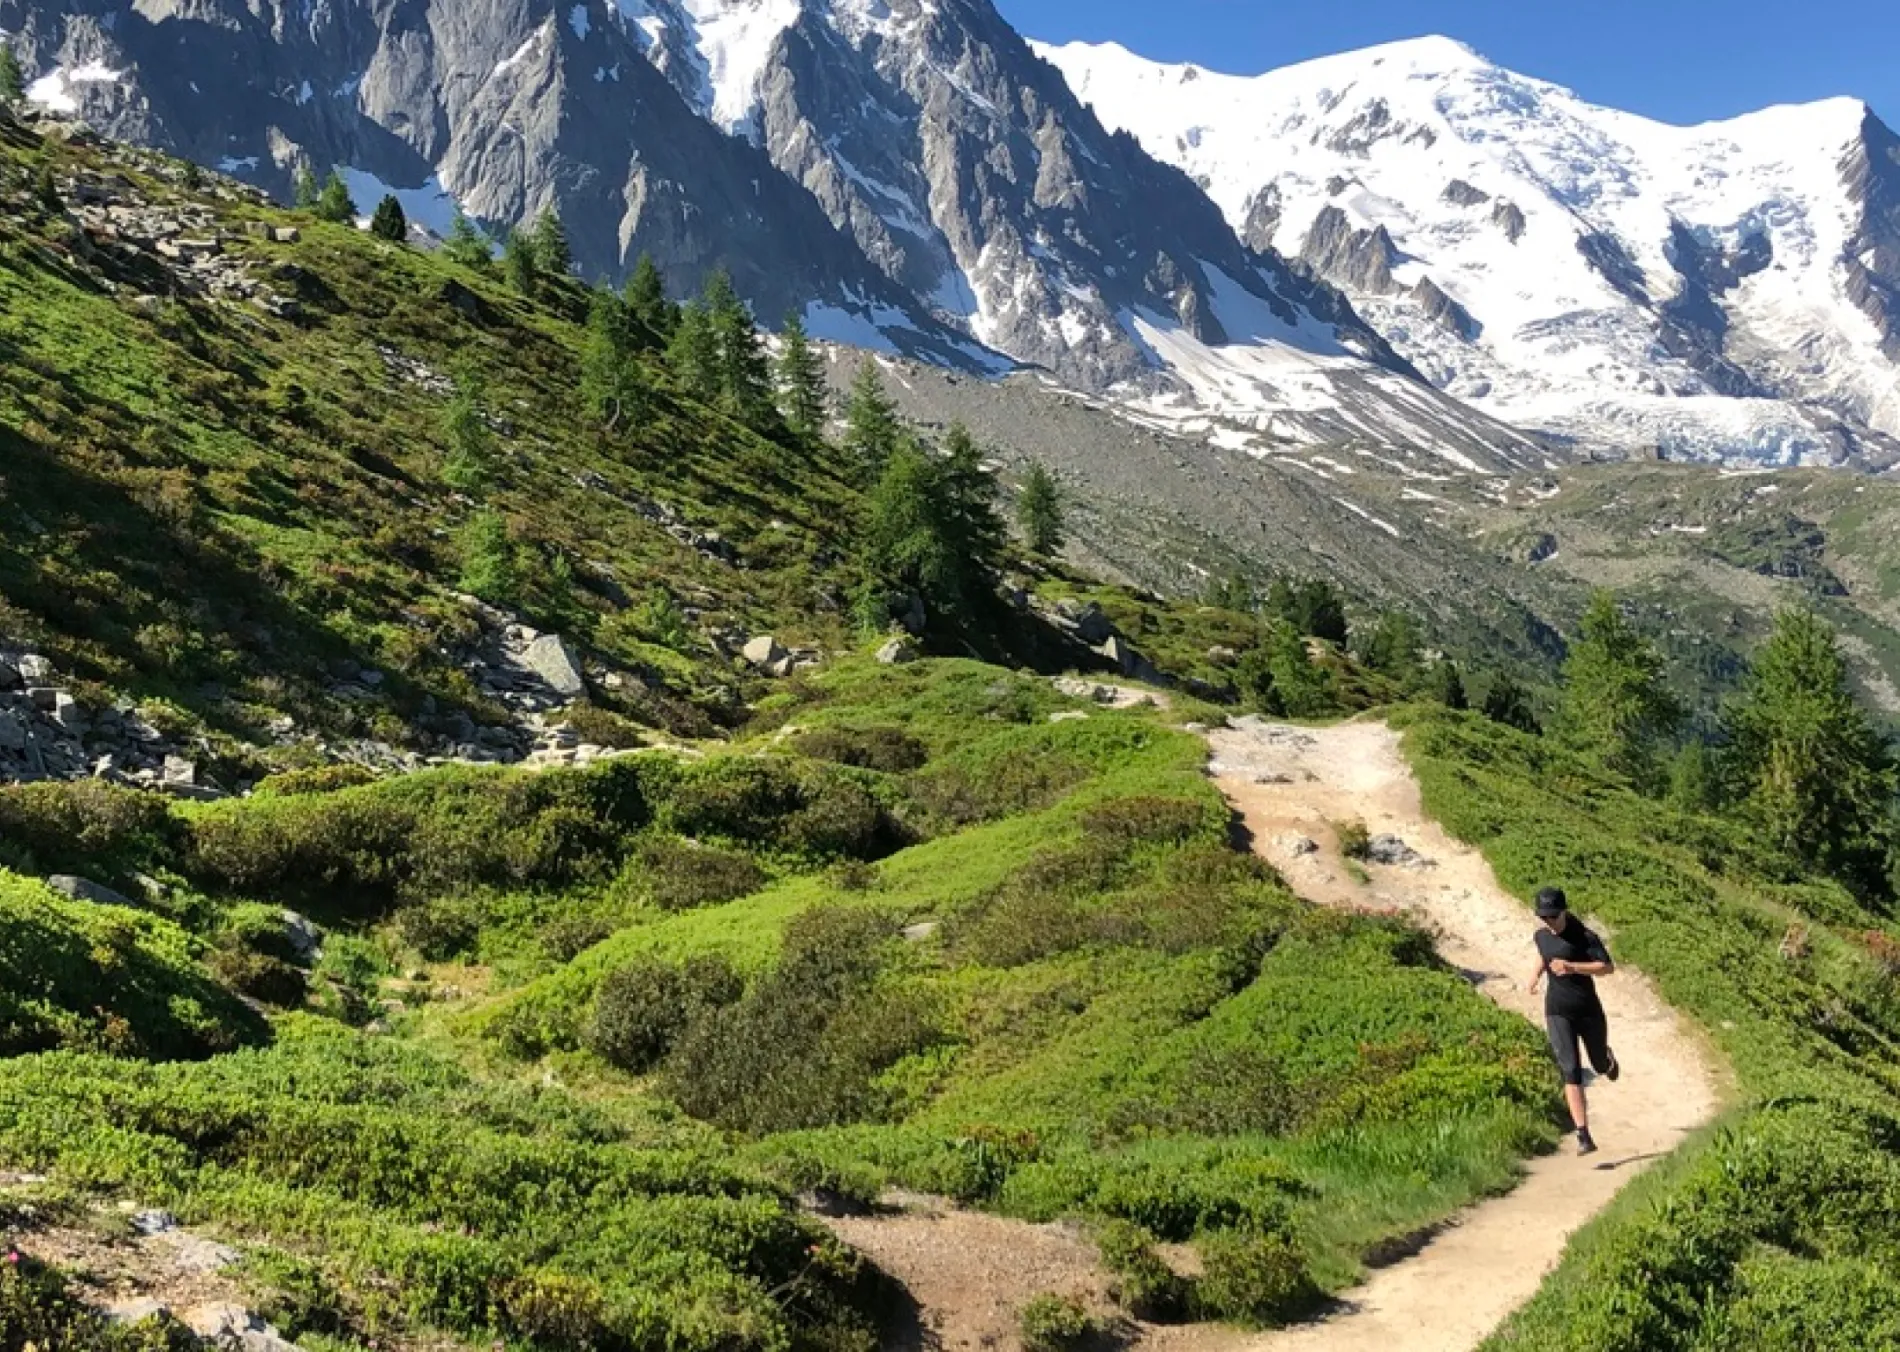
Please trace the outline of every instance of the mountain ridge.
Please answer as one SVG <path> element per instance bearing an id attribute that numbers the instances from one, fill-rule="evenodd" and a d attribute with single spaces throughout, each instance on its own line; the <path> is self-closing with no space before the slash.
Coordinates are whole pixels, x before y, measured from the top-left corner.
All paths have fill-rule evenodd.
<path id="1" fill-rule="evenodd" d="M 1685 129 L 1590 104 L 1560 86 L 1497 67 L 1463 44 L 1433 36 L 1326 57 L 1249 77 L 1147 61 L 1114 44 L 1038 46 L 1103 117 L 1197 178 L 1251 246 L 1276 249 L 1339 286 L 1374 326 L 1439 387 L 1508 422 L 1582 445 L 1596 438 L 1632 450 L 1790 462 L 1892 464 L 1899 453 L 1891 294 L 1900 270 L 1891 205 L 1900 177 L 1891 131 L 1857 99 L 1771 109 Z"/>

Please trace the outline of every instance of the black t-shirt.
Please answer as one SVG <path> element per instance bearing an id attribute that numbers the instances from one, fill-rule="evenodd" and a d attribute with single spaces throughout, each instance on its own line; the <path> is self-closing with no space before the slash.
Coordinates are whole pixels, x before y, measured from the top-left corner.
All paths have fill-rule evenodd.
<path id="1" fill-rule="evenodd" d="M 1535 935 L 1536 948 L 1547 964 L 1554 959 L 1572 962 L 1609 962 L 1610 958 L 1601 938 L 1572 915 L 1561 933 L 1553 933 L 1547 928 L 1540 928 Z M 1546 970 L 1545 1010 L 1547 1014 L 1568 1015 L 1601 1014 L 1601 1006 L 1592 977 L 1579 974 L 1559 975 Z"/>

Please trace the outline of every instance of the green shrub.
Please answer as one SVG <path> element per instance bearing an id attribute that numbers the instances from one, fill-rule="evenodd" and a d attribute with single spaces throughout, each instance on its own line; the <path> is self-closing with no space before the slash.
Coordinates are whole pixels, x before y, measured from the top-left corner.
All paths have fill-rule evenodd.
<path id="1" fill-rule="evenodd" d="M 278 773 L 268 776 L 255 787 L 254 796 L 264 798 L 277 798 L 329 793 L 373 783 L 379 778 L 374 771 L 355 763 L 340 763 Z"/>
<path id="2" fill-rule="evenodd" d="M 646 738 L 639 725 L 612 710 L 581 700 L 561 710 L 561 717 L 583 742 L 618 750 L 636 749 L 646 744 Z"/>
<path id="3" fill-rule="evenodd" d="M 954 829 L 1047 807 L 1090 776 L 1088 768 L 1077 760 L 1052 750 L 1038 749 L 1031 753 L 980 755 L 972 753 L 935 764 L 912 778 L 911 793 L 927 813 Z"/>
<path id="4" fill-rule="evenodd" d="M 395 920 L 397 934 L 427 962 L 444 962 L 473 955 L 483 927 L 483 909 L 479 900 L 468 896 L 436 898 L 404 905 L 396 911 Z"/>
<path id="5" fill-rule="evenodd" d="M 37 872 L 102 870 L 109 875 L 121 875 L 157 857 L 177 837 L 177 826 L 167 799 L 157 794 L 114 785 L 100 780 L 0 785 L 0 866 L 28 867 Z"/>
<path id="6" fill-rule="evenodd" d="M 514 1280 L 506 1287 L 501 1303 L 509 1324 L 521 1335 L 536 1344 L 561 1348 L 587 1348 L 602 1345 L 611 1330 L 606 1303 L 598 1284 L 587 1279 L 540 1271 Z"/>
<path id="7" fill-rule="evenodd" d="M 1371 839 L 1369 829 L 1363 820 L 1356 819 L 1332 823 L 1337 845 L 1342 855 L 1349 860 L 1363 860 L 1369 856 Z"/>
<path id="8" fill-rule="evenodd" d="M 743 982 L 723 957 L 700 955 L 679 969 L 656 961 L 642 961 L 614 970 L 604 981 L 597 996 L 587 1039 L 589 1048 L 611 1064 L 633 1073 L 645 1072 L 667 1055 L 692 1021 L 737 1002 L 743 993 Z"/>
<path id="9" fill-rule="evenodd" d="M 131 1325 L 115 1323 L 68 1292 L 59 1274 L 44 1269 L 30 1260 L 20 1265 L 0 1265 L 0 1349 L 35 1349 L 39 1352 L 187 1352 L 200 1346 L 199 1340 L 167 1314 Z"/>
<path id="10" fill-rule="evenodd" d="M 614 933 L 616 926 L 608 916 L 592 910 L 581 910 L 558 916 L 547 923 L 542 929 L 539 937 L 542 950 L 549 960 L 557 964 L 566 964 L 593 946 L 604 941 Z"/>
<path id="11" fill-rule="evenodd" d="M 1322 1295 L 1297 1247 L 1281 1233 L 1250 1231 L 1220 1231 L 1202 1237 L 1199 1246 L 1204 1269 L 1194 1288 L 1195 1304 L 1200 1315 L 1263 1326 L 1284 1323 L 1311 1310 Z"/>
<path id="12" fill-rule="evenodd" d="M 1156 1251 L 1153 1236 L 1138 1226 L 1124 1220 L 1111 1220 L 1100 1226 L 1095 1236 L 1104 1266 L 1115 1276 L 1117 1300 L 1133 1317 L 1152 1322 L 1171 1322 L 1187 1317 L 1190 1283 L 1172 1270 Z"/>
<path id="13" fill-rule="evenodd" d="M 1146 795 L 1137 797 L 1113 799 L 1089 807 L 1080 818 L 1085 835 L 1117 856 L 1142 845 L 1179 845 L 1209 832 L 1210 814 L 1207 805 L 1193 800 Z"/>
<path id="14" fill-rule="evenodd" d="M 388 975 L 388 963 L 382 952 L 368 940 L 348 935 L 332 935 L 326 941 L 320 958 L 313 971 L 325 1004 L 342 1021 L 354 1025 L 366 1024 L 372 1017 L 382 978 Z"/>
<path id="15" fill-rule="evenodd" d="M 1086 1307 L 1077 1299 L 1046 1292 L 1033 1297 L 1024 1304 L 1018 1314 L 1018 1330 L 1025 1352 L 1078 1352 L 1096 1332 L 1095 1322 Z"/>
<path id="16" fill-rule="evenodd" d="M 224 985 L 241 994 L 268 1004 L 284 1008 L 301 1007 L 307 996 L 307 980 L 304 972 L 280 958 L 238 947 L 221 947 L 212 951 L 206 964 L 211 973 Z"/>
<path id="17" fill-rule="evenodd" d="M 764 871 L 750 858 L 735 851 L 663 837 L 643 844 L 625 866 L 609 893 L 617 900 L 646 901 L 666 911 L 680 911 L 727 902 L 759 890 L 768 880 Z"/>
<path id="18" fill-rule="evenodd" d="M 693 1021 L 666 1066 L 668 1089 L 690 1114 L 747 1132 L 782 1131 L 874 1117 L 882 1106 L 876 1076 L 906 1056 L 931 1044 L 940 1036 L 934 1004 L 920 993 L 876 982 L 893 945 L 895 925 L 889 917 L 857 909 L 821 908 L 801 914 L 788 926 L 779 967 L 754 983 L 742 1001 Z"/>
<path id="19" fill-rule="evenodd" d="M 244 903 L 232 908 L 225 913 L 220 929 L 223 940 L 232 946 L 294 964 L 301 957 L 294 943 L 284 913 L 281 909 L 260 904 Z"/>
<path id="20" fill-rule="evenodd" d="M 788 739 L 787 746 L 797 754 L 842 765 L 892 774 L 904 773 L 922 767 L 929 759 L 928 746 L 920 739 L 896 727 L 868 727 L 864 728 L 822 728 L 799 733 Z"/>

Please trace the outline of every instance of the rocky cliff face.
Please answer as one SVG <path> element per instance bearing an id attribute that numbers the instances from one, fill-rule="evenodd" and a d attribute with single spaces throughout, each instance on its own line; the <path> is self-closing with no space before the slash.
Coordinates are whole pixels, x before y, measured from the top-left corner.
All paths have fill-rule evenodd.
<path id="1" fill-rule="evenodd" d="M 642 31 L 609 5 L 525 0 L 142 0 L 137 5 L 70 0 L 0 0 L 0 28 L 17 32 L 40 103 L 81 114 L 110 135 L 164 148 L 287 194 L 299 166 L 343 166 L 365 213 L 382 191 L 396 190 L 415 220 L 443 230 L 458 204 L 472 217 L 495 226 L 513 225 L 553 205 L 568 226 L 581 274 L 617 277 L 641 252 L 651 252 L 680 290 L 691 288 L 714 266 L 725 265 L 763 317 L 822 301 L 844 315 L 877 315 L 882 329 L 905 350 L 956 362 L 983 361 L 983 354 L 942 327 L 831 225 L 812 197 L 784 178 L 758 148 L 711 127 L 648 59 Z"/>

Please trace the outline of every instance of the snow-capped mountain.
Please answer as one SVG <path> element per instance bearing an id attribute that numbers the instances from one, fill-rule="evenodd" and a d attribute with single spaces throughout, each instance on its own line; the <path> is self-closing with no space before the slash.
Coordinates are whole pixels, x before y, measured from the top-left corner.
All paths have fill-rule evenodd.
<path id="1" fill-rule="evenodd" d="M 298 167 L 344 165 L 363 199 L 393 187 L 423 219 L 444 223 L 457 203 L 480 220 L 510 226 L 554 204 L 568 224 L 583 275 L 618 275 L 648 250 L 682 291 L 721 262 L 767 322 L 797 307 L 817 335 L 990 372 L 1031 363 L 1078 391 L 1119 394 L 1145 417 L 1255 447 L 1363 442 L 1386 458 L 1489 470 L 1542 461 L 1544 448 L 1426 384 L 1328 283 L 1243 244 L 1204 192 L 1125 135 L 1110 133 L 986 0 L 0 0 L 0 29 L 15 33 L 39 103 L 79 113 L 112 134 L 162 146 L 284 192 Z"/>
<path id="2" fill-rule="evenodd" d="M 1504 70 L 1450 39 L 1427 38 L 1316 60 L 1249 79 L 1150 62 L 1113 45 L 1039 48 L 1102 119 L 1196 178 L 1249 246 L 1278 252 L 1345 291 L 1361 314 L 1439 388 L 1509 423 L 1580 443 L 1688 456 L 1885 464 L 1900 456 L 1900 140 L 1863 104 L 1849 99 L 1771 109 L 1720 123 L 1678 128 L 1587 103 L 1566 89 Z"/>

